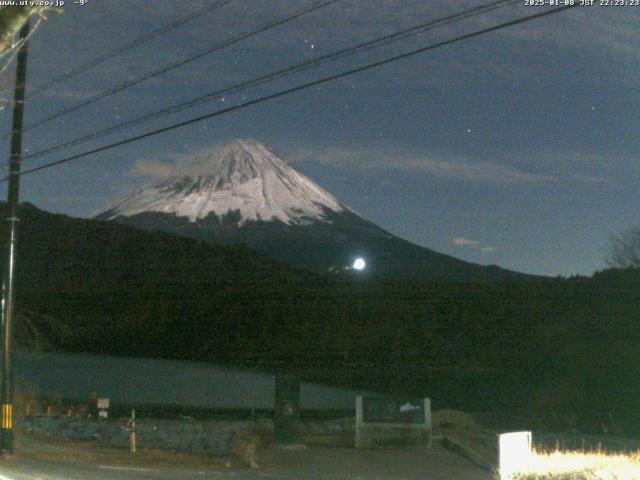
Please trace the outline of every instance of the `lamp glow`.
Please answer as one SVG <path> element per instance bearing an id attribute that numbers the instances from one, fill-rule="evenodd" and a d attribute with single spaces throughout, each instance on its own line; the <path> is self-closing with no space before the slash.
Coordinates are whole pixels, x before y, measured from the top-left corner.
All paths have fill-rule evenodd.
<path id="1" fill-rule="evenodd" d="M 352 264 L 353 269 L 360 271 L 365 269 L 366 265 L 366 263 L 364 259 L 360 257 L 354 260 L 353 265 Z"/>

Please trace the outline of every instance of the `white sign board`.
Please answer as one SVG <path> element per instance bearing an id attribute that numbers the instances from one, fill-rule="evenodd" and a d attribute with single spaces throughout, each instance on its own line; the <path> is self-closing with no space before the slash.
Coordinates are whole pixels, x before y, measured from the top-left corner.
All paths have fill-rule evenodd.
<path id="1" fill-rule="evenodd" d="M 429 398 L 409 399 L 393 399 L 381 397 L 367 397 L 357 396 L 356 401 L 356 423 L 355 442 L 356 448 L 379 446 L 394 446 L 406 444 L 431 446 L 431 404 Z"/>
<path id="2" fill-rule="evenodd" d="M 98 398 L 97 401 L 97 408 L 100 409 L 108 409 L 109 407 L 109 398 Z"/>
<path id="3" fill-rule="evenodd" d="M 507 433 L 499 435 L 499 468 L 501 480 L 510 480 L 512 476 L 518 472 L 525 470 L 530 463 L 532 455 L 531 444 L 532 446 L 532 434 L 528 431 L 518 432 Z"/>

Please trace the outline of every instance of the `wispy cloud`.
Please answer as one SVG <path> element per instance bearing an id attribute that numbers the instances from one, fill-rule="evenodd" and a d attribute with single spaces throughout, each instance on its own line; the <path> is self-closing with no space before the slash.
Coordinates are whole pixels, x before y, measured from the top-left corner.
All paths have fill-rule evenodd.
<path id="1" fill-rule="evenodd" d="M 135 178 L 155 179 L 183 175 L 204 175 L 210 172 L 210 160 L 217 150 L 222 144 L 211 144 L 211 145 L 196 149 L 189 153 L 173 153 L 169 152 L 159 158 L 141 158 L 134 161 L 132 166 L 127 173 L 128 177 Z"/>
<path id="2" fill-rule="evenodd" d="M 178 170 L 175 165 L 168 161 L 144 159 L 139 159 L 134 162 L 133 167 L 128 171 L 128 176 L 136 178 L 136 177 L 157 178 L 169 177 L 177 174 Z"/>
<path id="3" fill-rule="evenodd" d="M 640 60 L 640 55 L 636 46 L 640 40 L 640 32 L 636 26 L 640 18 L 640 13 L 632 9 L 625 9 L 624 15 L 615 9 L 599 8 L 595 7 L 575 8 L 556 16 L 566 27 L 559 31 L 555 22 L 532 22 L 513 29 L 506 29 L 500 33 L 514 39 L 519 38 L 523 40 L 543 41 L 547 44 L 552 43 L 554 49 L 559 48 L 573 51 L 576 47 L 586 52 L 597 46 L 597 50 L 601 55 L 605 51 L 627 55 L 632 55 L 636 60 Z"/>
<path id="4" fill-rule="evenodd" d="M 520 159 L 523 167 L 541 165 L 560 179 L 566 182 L 588 187 L 612 187 L 627 182 L 637 182 L 639 172 L 636 157 L 632 154 L 613 154 L 609 152 L 595 152 L 582 150 L 552 149 L 548 151 L 531 152 L 523 155 Z"/>
<path id="5" fill-rule="evenodd" d="M 544 153 L 534 157 L 527 155 L 518 160 L 518 166 L 507 164 L 512 159 L 497 161 L 476 160 L 462 156 L 456 156 L 443 152 L 423 152 L 409 151 L 403 146 L 376 145 L 369 148 L 333 146 L 326 147 L 306 146 L 295 146 L 286 148 L 285 159 L 293 163 L 315 162 L 353 170 L 407 171 L 447 180 L 508 186 L 519 185 L 534 187 L 564 183 L 589 187 L 604 187 L 613 185 L 612 175 L 616 172 L 608 172 L 605 166 L 610 163 L 617 168 L 629 162 L 621 160 L 616 162 L 592 155 L 567 152 L 554 154 Z M 207 159 L 218 145 L 212 144 L 188 153 L 169 153 L 159 158 L 141 158 L 135 161 L 127 176 L 133 178 L 161 178 L 177 175 L 207 174 Z M 539 170 L 534 172 L 528 170 L 529 165 Z M 541 166 L 549 172 L 539 173 Z"/>
<path id="6" fill-rule="evenodd" d="M 483 244 L 479 241 L 463 236 L 457 236 L 452 239 L 451 243 L 455 246 L 483 253 L 490 253 L 495 252 L 495 247 L 489 245 Z"/>
<path id="7" fill-rule="evenodd" d="M 452 240 L 453 245 L 460 246 L 465 246 L 474 247 L 478 245 L 480 243 L 476 240 L 473 240 L 466 237 L 454 237 Z"/>
<path id="8" fill-rule="evenodd" d="M 416 158 L 414 159 L 405 159 L 400 164 L 407 168 L 433 175 L 438 177 L 471 181 L 481 181 L 500 184 L 531 184 L 552 183 L 557 181 L 556 176 L 527 172 L 511 166 L 485 161 L 475 161 L 465 158 L 460 158 L 451 160 L 431 158 Z"/>
<path id="9" fill-rule="evenodd" d="M 298 149 L 294 151 L 291 158 L 298 161 L 319 162 L 349 168 L 400 170 L 406 170 L 446 179 L 507 185 L 520 184 L 547 184 L 557 182 L 558 178 L 553 175 L 529 172 L 507 164 L 473 159 L 462 156 L 455 156 L 442 152 L 404 152 L 400 149 L 382 146 L 367 149 L 332 147 L 317 150 L 306 148 Z"/>
<path id="10" fill-rule="evenodd" d="M 404 145 L 374 144 L 367 147 L 339 145 L 322 146 L 293 144 L 287 150 L 287 159 L 294 162 L 323 163 L 341 168 L 386 171 L 404 171 L 427 175 L 446 180 L 490 184 L 504 187 L 518 185 L 533 187 L 542 187 L 550 185 L 570 185 L 578 187 L 612 187 L 620 184 L 621 179 L 637 179 L 640 173 L 634 156 L 603 154 L 585 151 L 554 150 L 523 152 L 517 155 L 506 154 L 490 159 L 453 154 L 445 151 L 429 150 Z"/>
<path id="11" fill-rule="evenodd" d="M 474 161 L 465 157 L 453 158 L 444 154 L 432 154 L 404 153 L 385 147 L 366 149 L 329 147 L 324 149 L 305 148 L 295 148 L 286 159 L 295 162 L 318 162 L 342 167 L 351 168 L 412 171 L 446 179 L 509 185 L 516 184 L 542 184 L 556 182 L 557 178 L 551 175 L 528 172 L 506 165 L 484 161 Z M 202 161 L 207 158 L 215 148 L 215 144 L 190 153 L 169 155 L 159 159 L 148 159 L 144 158 L 136 160 L 128 173 L 129 177 L 142 177 L 157 178 L 183 174 L 207 173 L 201 170 L 207 163 Z"/>

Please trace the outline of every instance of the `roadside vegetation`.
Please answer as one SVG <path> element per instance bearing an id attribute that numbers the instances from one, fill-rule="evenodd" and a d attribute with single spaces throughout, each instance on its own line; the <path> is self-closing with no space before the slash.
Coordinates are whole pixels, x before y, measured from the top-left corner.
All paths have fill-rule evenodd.
<path id="1" fill-rule="evenodd" d="M 554 451 L 552 452 L 534 452 L 531 462 L 527 470 L 511 477 L 515 480 L 634 480 L 640 479 L 640 452 L 621 454 L 611 454 L 603 452 L 580 452 L 572 451 L 568 452 Z"/>

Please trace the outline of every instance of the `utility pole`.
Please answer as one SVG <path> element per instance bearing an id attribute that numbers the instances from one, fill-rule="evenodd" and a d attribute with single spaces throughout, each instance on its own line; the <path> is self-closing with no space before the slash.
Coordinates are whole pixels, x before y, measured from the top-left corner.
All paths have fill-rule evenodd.
<path id="1" fill-rule="evenodd" d="M 8 232 L 2 295 L 2 366 L 0 382 L 0 452 L 6 455 L 13 453 L 13 381 L 12 356 L 12 326 L 15 316 L 14 306 L 15 294 L 14 288 L 15 278 L 15 261 L 16 253 L 19 194 L 20 170 L 21 165 L 23 117 L 27 64 L 27 40 L 30 30 L 30 20 L 28 19 L 19 32 L 19 39 L 21 43 L 17 58 L 14 103 L 11 138 L 10 162 L 7 208 L 7 228 Z"/>

